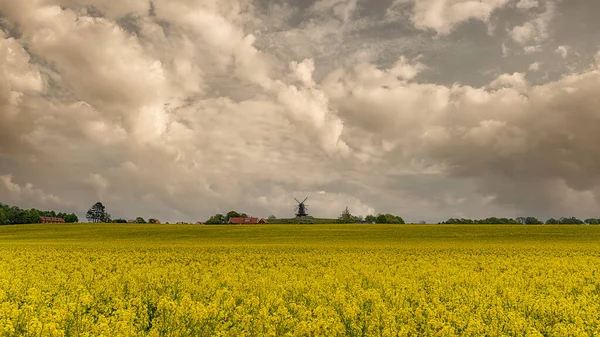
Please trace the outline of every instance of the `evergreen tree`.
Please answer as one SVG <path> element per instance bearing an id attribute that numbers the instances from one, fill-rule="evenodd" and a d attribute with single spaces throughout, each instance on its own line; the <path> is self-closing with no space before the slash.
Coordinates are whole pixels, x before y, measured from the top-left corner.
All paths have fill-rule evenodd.
<path id="1" fill-rule="evenodd" d="M 355 223 L 357 220 L 357 218 L 351 214 L 347 206 L 342 213 L 338 218 L 338 222 L 341 223 Z"/>

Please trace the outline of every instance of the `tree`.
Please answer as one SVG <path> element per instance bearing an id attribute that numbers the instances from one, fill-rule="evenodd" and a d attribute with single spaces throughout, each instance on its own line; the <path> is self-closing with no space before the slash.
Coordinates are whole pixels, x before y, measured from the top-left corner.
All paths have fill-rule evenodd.
<path id="1" fill-rule="evenodd" d="M 547 224 L 559 224 L 561 223 L 557 220 L 553 218 L 551 218 L 547 220 L 546 223 Z"/>
<path id="2" fill-rule="evenodd" d="M 534 217 L 527 217 L 525 221 L 525 224 L 532 225 L 539 224 L 543 224 L 543 222 L 538 219 Z"/>
<path id="3" fill-rule="evenodd" d="M 365 217 L 365 221 L 368 223 L 375 223 L 377 221 L 377 217 L 376 217 L 373 215 L 368 215 Z"/>
<path id="4" fill-rule="evenodd" d="M 3 208 L 1 204 L 0 205 L 0 225 L 5 225 L 10 224 L 10 221 Z"/>
<path id="5" fill-rule="evenodd" d="M 9 208 L 9 215 L 10 223 L 15 224 L 26 224 L 28 221 L 27 217 L 27 213 L 26 211 L 15 206 L 13 206 Z"/>
<path id="6" fill-rule="evenodd" d="M 270 215 L 267 220 L 270 221 L 268 222 L 275 221 L 277 219 L 275 215 Z"/>
<path id="7" fill-rule="evenodd" d="M 145 219 L 142 217 L 137 217 L 135 221 L 136 223 L 140 223 L 143 224 L 147 223 Z"/>
<path id="8" fill-rule="evenodd" d="M 225 214 L 225 223 L 229 222 L 229 219 L 239 217 L 246 218 L 249 216 L 245 213 L 240 213 L 234 210 L 232 210 Z"/>
<path id="9" fill-rule="evenodd" d="M 592 218 L 590 218 L 585 220 L 585 223 L 589 225 L 596 225 L 600 224 L 600 219 Z"/>
<path id="10" fill-rule="evenodd" d="M 350 213 L 348 207 L 346 207 L 342 213 L 338 218 L 338 222 L 341 223 L 355 223 L 357 220 L 357 218 Z"/>
<path id="11" fill-rule="evenodd" d="M 158 224 L 159 222 L 158 220 L 154 218 L 150 218 L 148 221 L 148 223 L 153 224 Z"/>
<path id="12" fill-rule="evenodd" d="M 127 223 L 127 220 L 120 218 L 118 219 L 113 220 L 113 223 Z"/>
<path id="13" fill-rule="evenodd" d="M 381 213 L 376 217 L 376 221 L 377 223 L 386 224 L 403 224 L 405 223 L 402 217 L 398 216 L 395 216 L 391 214 L 381 214 Z"/>
<path id="14" fill-rule="evenodd" d="M 62 218 L 67 222 L 79 222 L 78 216 L 73 213 L 71 214 L 60 212 L 58 214 L 54 211 L 40 210 L 34 208 L 27 210 L 15 206 L 11 206 L 0 203 L 0 225 L 5 224 L 21 224 L 40 223 L 41 221 L 40 216 L 51 217 L 57 217 Z"/>
<path id="15" fill-rule="evenodd" d="M 40 212 L 38 210 L 34 209 L 30 209 L 30 210 L 26 212 L 26 222 L 30 224 L 39 223 L 41 222 L 40 216 L 41 216 Z"/>
<path id="16" fill-rule="evenodd" d="M 226 214 L 225 218 L 225 222 L 228 222 L 230 218 L 241 217 L 241 214 L 234 210 L 232 210 L 227 213 Z"/>
<path id="17" fill-rule="evenodd" d="M 110 220 L 110 216 L 111 215 L 106 212 L 105 207 L 101 202 L 97 202 L 88 210 L 86 214 L 86 218 L 90 221 L 95 223 L 104 222 Z"/>
<path id="18" fill-rule="evenodd" d="M 206 221 L 206 224 L 223 224 L 227 222 L 225 216 L 222 214 L 217 214 L 213 216 Z"/>
<path id="19" fill-rule="evenodd" d="M 585 223 L 581 220 L 575 217 L 561 217 L 559 221 L 560 224 L 583 224 Z"/>
<path id="20" fill-rule="evenodd" d="M 79 218 L 78 217 L 75 213 L 70 213 L 72 214 L 66 214 L 63 219 L 64 219 L 66 223 L 75 223 L 79 222 Z"/>

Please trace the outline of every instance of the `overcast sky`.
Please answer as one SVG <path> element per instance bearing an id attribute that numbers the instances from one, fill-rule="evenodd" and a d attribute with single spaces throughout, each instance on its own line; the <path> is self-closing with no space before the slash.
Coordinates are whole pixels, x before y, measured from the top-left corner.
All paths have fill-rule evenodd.
<path id="1" fill-rule="evenodd" d="M 114 218 L 156 217 L 165 222 L 206 220 L 210 215 L 234 209 L 256 216 L 293 217 L 294 199 L 308 197 L 309 213 L 317 217 L 336 217 L 347 205 L 353 214 L 395 213 L 410 221 L 437 222 L 451 217 L 524 216 L 557 216 L 600 217 L 600 35 L 600 2 L 593 0 L 255 0 L 0 0 L 0 202 L 27 207 L 83 213 L 96 201 L 102 201 Z"/>

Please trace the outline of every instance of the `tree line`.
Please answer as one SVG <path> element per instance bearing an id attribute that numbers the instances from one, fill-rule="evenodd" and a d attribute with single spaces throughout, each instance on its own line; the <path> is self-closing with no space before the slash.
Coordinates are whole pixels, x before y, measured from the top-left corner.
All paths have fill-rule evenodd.
<path id="1" fill-rule="evenodd" d="M 594 218 L 590 218 L 583 220 L 573 217 L 562 217 L 558 219 L 552 218 L 549 219 L 544 222 L 534 217 L 518 217 L 514 219 L 510 218 L 506 218 L 488 217 L 490 218 L 480 219 L 451 218 L 439 224 L 524 224 L 528 225 L 545 224 L 566 224 L 570 225 L 579 224 L 584 224 L 595 225 L 600 224 L 600 219 Z"/>
<path id="2" fill-rule="evenodd" d="M 205 223 L 208 224 L 226 224 L 228 223 L 230 218 L 241 217 L 247 217 L 249 216 L 245 213 L 240 213 L 234 210 L 232 210 L 224 214 L 218 213 L 210 217 Z"/>
<path id="3" fill-rule="evenodd" d="M 89 222 L 100 223 L 128 223 L 128 221 L 124 219 L 112 219 L 110 213 L 106 212 L 106 208 L 101 202 L 97 202 L 89 208 L 86 214 L 86 217 Z M 225 214 L 218 213 L 212 216 L 206 221 L 206 224 L 224 224 L 228 223 L 230 218 L 237 217 L 248 217 L 246 213 L 240 213 L 234 210 L 232 210 Z M 142 217 L 138 217 L 135 219 L 135 223 L 143 224 L 147 223 L 151 224 L 160 223 L 158 219 L 151 218 L 147 221 Z"/>
<path id="4" fill-rule="evenodd" d="M 356 216 L 352 215 L 347 207 L 346 207 L 336 221 L 339 223 L 366 223 L 389 224 L 405 224 L 405 222 L 401 216 L 393 215 L 388 213 L 386 214 L 380 213 L 376 215 L 368 215 L 363 218 L 362 216 Z"/>
<path id="5" fill-rule="evenodd" d="M 41 223 L 41 216 L 62 218 L 66 223 L 74 223 L 80 221 L 75 213 L 67 213 L 59 212 L 57 213 L 53 210 L 49 211 L 43 210 L 39 210 L 34 208 L 28 209 L 22 209 L 16 206 L 12 206 L 0 203 L 0 225 L 17 224 L 24 224 Z"/>
<path id="6" fill-rule="evenodd" d="M 128 221 L 124 219 L 112 219 L 111 214 L 106 211 L 106 207 L 100 202 L 96 202 L 86 213 L 86 217 L 89 222 L 98 223 L 128 223 Z M 134 223 L 142 223 L 140 224 L 150 223 L 151 224 L 160 223 L 158 219 L 151 218 L 147 221 L 142 217 L 137 217 Z"/>
<path id="7" fill-rule="evenodd" d="M 62 218 L 67 223 L 74 223 L 80 221 L 75 213 L 69 213 L 31 209 L 22 209 L 18 207 L 0 203 L 0 225 L 13 224 L 20 224 L 41 223 L 41 216 Z M 600 225 L 600 218 L 590 218 L 583 220 L 573 217 L 550 218 L 544 222 L 535 217 L 500 218 L 496 217 L 489 217 L 484 219 L 451 218 L 438 224 L 528 224 L 532 225 L 539 224 L 559 224 L 574 225 L 579 224 Z M 318 219 L 311 217 L 304 219 L 303 223 L 366 223 L 389 224 L 404 224 L 405 222 L 402 217 L 387 213 L 380 213 L 376 215 L 358 216 L 352 215 L 347 206 L 337 219 Z M 127 223 L 126 219 L 118 219 L 112 220 L 104 205 L 100 202 L 96 202 L 86 213 L 87 221 L 98 223 Z M 237 217 L 249 217 L 245 214 L 232 210 L 224 214 L 218 213 L 207 219 L 206 224 L 227 224 L 230 218 Z M 279 219 L 272 215 L 268 217 L 269 223 L 295 223 L 297 219 Z M 160 223 L 157 219 L 151 218 L 147 221 L 141 217 L 137 217 L 135 223 Z"/>
<path id="8" fill-rule="evenodd" d="M 146 221 L 143 217 L 135 217 L 137 218 L 133 221 L 136 223 L 141 224 L 156 224 L 160 223 L 158 219 L 154 218 L 150 218 Z M 127 223 L 129 222 L 125 219 L 115 219 L 108 222 L 117 223 Z"/>

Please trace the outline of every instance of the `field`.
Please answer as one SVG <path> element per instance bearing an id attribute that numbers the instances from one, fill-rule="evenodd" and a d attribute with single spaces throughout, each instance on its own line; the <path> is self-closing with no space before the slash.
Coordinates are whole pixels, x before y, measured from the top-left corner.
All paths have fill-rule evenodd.
<path id="1" fill-rule="evenodd" d="M 251 226 L 137 225 L 60 225 L 0 226 L 0 336 L 456 336 L 599 336 L 600 330 L 600 226 L 398 225 L 273 225 Z"/>

